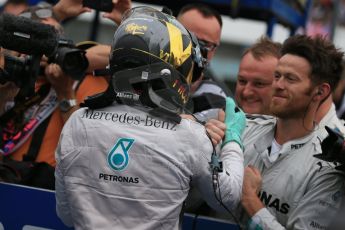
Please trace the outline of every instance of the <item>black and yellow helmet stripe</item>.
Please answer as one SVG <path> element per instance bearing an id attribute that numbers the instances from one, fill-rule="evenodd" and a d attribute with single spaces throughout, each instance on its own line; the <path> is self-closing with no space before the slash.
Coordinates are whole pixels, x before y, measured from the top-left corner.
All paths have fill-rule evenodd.
<path id="1" fill-rule="evenodd" d="M 165 22 L 168 31 L 170 43 L 170 47 L 169 62 L 177 69 L 184 64 L 187 60 L 191 58 L 192 53 L 192 44 L 190 40 L 189 39 L 187 44 L 186 45 L 186 40 L 184 39 L 180 29 L 178 28 L 174 25 L 168 22 Z M 191 74 L 188 74 L 187 78 L 186 79 L 188 83 L 190 83 L 192 79 Z"/>

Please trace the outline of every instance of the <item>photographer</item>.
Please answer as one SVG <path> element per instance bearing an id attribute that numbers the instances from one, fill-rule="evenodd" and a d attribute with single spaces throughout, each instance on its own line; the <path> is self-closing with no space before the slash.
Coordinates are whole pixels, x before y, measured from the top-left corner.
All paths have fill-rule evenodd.
<path id="1" fill-rule="evenodd" d="M 12 82 L 8 82 L 0 87 L 6 88 L 7 92 L 1 91 L 1 102 L 4 112 L 1 118 L 1 140 L 0 151 L 3 158 L 3 163 L 9 165 L 20 173 L 23 178 L 18 178 L 12 182 L 43 188 L 54 189 L 54 183 L 55 151 L 62 128 L 64 123 L 73 112 L 79 108 L 78 104 L 83 101 L 86 96 L 101 92 L 107 87 L 107 83 L 104 79 L 98 78 L 97 79 L 86 76 L 84 80 L 79 86 L 77 92 L 74 88 L 77 83 L 72 77 L 63 72 L 62 67 L 55 63 L 48 62 L 48 58 L 43 56 L 40 62 L 40 66 L 41 72 L 35 81 L 35 93 L 28 97 L 18 99 L 18 95 L 8 92 L 12 91 L 19 90 Z M 62 32 L 62 27 L 53 16 L 51 5 L 39 5 L 30 8 L 22 13 L 21 16 L 44 24 L 53 25 L 57 31 Z M 19 58 L 27 58 L 27 55 L 19 55 Z M 28 87 L 25 84 L 20 87 Z"/>

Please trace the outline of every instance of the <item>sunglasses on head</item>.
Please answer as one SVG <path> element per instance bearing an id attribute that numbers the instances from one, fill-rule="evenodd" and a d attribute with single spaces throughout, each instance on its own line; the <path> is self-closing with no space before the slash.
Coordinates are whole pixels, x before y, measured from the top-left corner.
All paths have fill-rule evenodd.
<path id="1" fill-rule="evenodd" d="M 53 13 L 51 8 L 40 8 L 36 9 L 30 9 L 30 11 L 24 12 L 20 14 L 20 16 L 31 19 L 44 19 L 48 18 L 53 17 Z"/>

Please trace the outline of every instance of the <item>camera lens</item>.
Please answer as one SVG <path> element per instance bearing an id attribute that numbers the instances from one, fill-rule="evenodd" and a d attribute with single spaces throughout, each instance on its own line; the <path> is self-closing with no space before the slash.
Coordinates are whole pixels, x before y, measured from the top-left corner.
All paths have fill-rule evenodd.
<path id="1" fill-rule="evenodd" d="M 51 61 L 59 65 L 62 69 L 64 73 L 69 75 L 73 78 L 77 80 L 80 80 L 84 75 L 89 63 L 85 55 L 85 51 L 73 48 L 65 47 L 62 47 L 58 48 L 57 53 L 55 56 L 55 60 Z"/>

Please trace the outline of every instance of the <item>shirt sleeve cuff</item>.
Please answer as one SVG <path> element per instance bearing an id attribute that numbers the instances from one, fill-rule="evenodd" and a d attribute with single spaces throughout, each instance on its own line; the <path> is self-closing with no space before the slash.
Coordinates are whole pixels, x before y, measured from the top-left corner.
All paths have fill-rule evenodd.
<path id="1" fill-rule="evenodd" d="M 262 230 L 263 228 L 263 220 L 271 217 L 272 216 L 266 208 L 263 208 L 256 212 L 255 215 L 250 218 L 248 224 L 247 229 L 250 230 Z"/>

